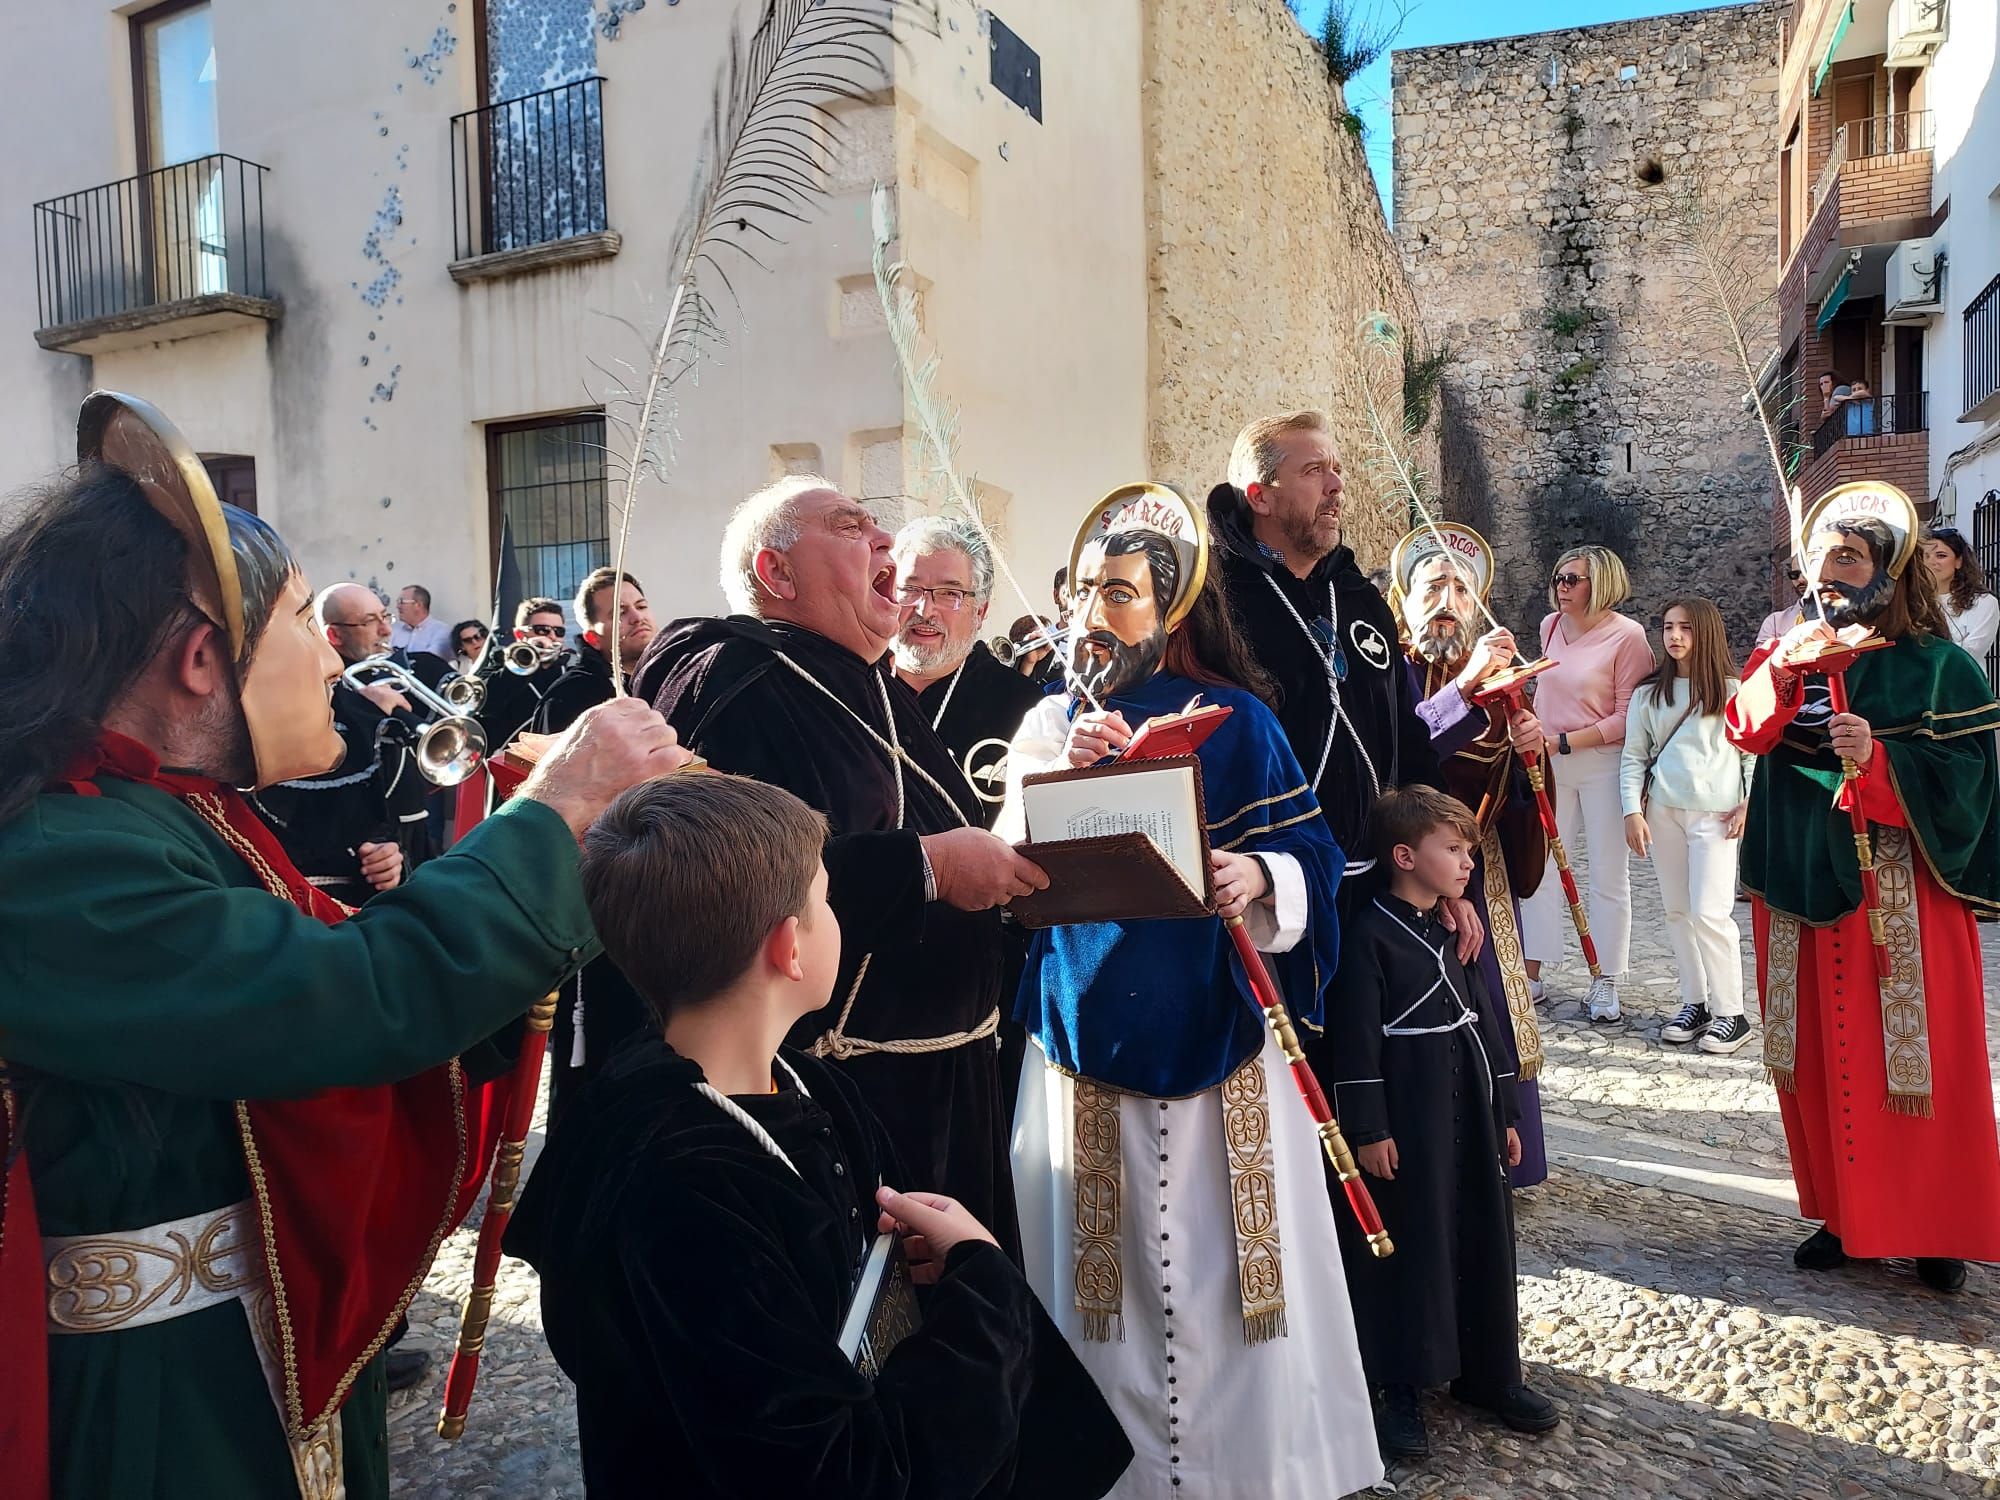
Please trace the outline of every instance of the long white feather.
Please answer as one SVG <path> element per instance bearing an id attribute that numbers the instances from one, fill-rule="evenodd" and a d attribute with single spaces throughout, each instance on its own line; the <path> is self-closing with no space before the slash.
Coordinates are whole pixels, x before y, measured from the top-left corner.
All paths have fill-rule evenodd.
<path id="1" fill-rule="evenodd" d="M 956 454 L 958 415 L 935 389 L 939 356 L 921 352 L 915 291 L 907 284 L 908 268 L 902 262 L 890 262 L 890 247 L 899 238 L 893 190 L 877 184 L 872 199 L 873 268 L 877 290 L 898 363 L 908 405 L 930 457 L 931 468 L 948 500 L 974 525 L 1005 580 L 1047 638 L 1056 638 L 1051 621 L 1034 605 L 1013 572 L 972 491 L 958 469 Z M 1101 703 L 1080 681 L 1075 684 L 1093 708 L 1101 711 Z"/>

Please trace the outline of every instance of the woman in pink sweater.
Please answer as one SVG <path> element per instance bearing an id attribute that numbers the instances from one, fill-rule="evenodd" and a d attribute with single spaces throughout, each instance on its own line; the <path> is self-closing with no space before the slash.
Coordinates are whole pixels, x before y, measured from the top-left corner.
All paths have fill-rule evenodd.
<path id="1" fill-rule="evenodd" d="M 1656 665 L 1643 625 L 1615 611 L 1631 592 L 1624 563 L 1606 547 L 1587 545 L 1565 550 L 1555 566 L 1549 597 L 1556 610 L 1541 625 L 1542 654 L 1558 664 L 1536 678 L 1534 708 L 1553 759 L 1552 796 L 1563 842 L 1573 855 L 1581 843 L 1588 856 L 1588 917 L 1603 977 L 1592 982 L 1587 1004 L 1591 1021 L 1616 1022 L 1621 1016 L 1616 985 L 1628 966 L 1632 911 L 1619 775 L 1627 707 L 1634 690 Z M 1522 903 L 1523 946 L 1533 994 L 1542 999 L 1541 964 L 1560 960 L 1570 920 L 1561 883 L 1551 869 L 1534 896 Z"/>

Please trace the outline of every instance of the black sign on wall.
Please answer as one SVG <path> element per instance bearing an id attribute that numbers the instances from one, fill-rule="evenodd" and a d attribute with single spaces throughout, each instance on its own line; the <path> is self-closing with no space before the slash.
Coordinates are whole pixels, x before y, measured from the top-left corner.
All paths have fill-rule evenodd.
<path id="1" fill-rule="evenodd" d="M 989 34 L 990 80 L 997 90 L 1028 113 L 1038 123 L 1042 121 L 1042 73 L 1039 55 L 990 10 L 987 14 Z"/>

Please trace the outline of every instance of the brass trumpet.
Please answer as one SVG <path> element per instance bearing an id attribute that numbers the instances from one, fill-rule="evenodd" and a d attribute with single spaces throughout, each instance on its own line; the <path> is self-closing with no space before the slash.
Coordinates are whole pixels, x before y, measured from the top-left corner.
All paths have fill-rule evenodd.
<path id="1" fill-rule="evenodd" d="M 520 676 L 533 676 L 568 652 L 562 643 L 533 636 L 510 642 L 501 653 L 502 664 L 509 673 Z"/>
<path id="2" fill-rule="evenodd" d="M 471 776 L 485 758 L 488 743 L 483 728 L 451 697 L 427 687 L 406 668 L 387 658 L 375 657 L 354 664 L 342 671 L 341 680 L 356 691 L 379 682 L 391 686 L 436 716 L 422 731 L 415 746 L 418 769 L 427 779 L 440 786 L 454 786 Z M 443 684 L 447 693 L 454 693 L 454 684 Z M 462 690 L 454 694 L 463 699 Z"/>
<path id="3" fill-rule="evenodd" d="M 439 683 L 437 693 L 459 714 L 476 714 L 484 705 L 487 690 L 483 681 L 455 673 L 448 673 Z"/>

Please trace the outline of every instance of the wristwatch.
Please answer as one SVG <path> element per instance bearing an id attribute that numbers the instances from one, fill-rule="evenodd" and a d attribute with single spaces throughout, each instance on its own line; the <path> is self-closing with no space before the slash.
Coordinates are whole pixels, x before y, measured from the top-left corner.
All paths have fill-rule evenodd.
<path id="1" fill-rule="evenodd" d="M 1569 755 L 1571 751 L 1566 732 L 1558 734 L 1557 741 L 1557 749 L 1559 755 Z"/>

